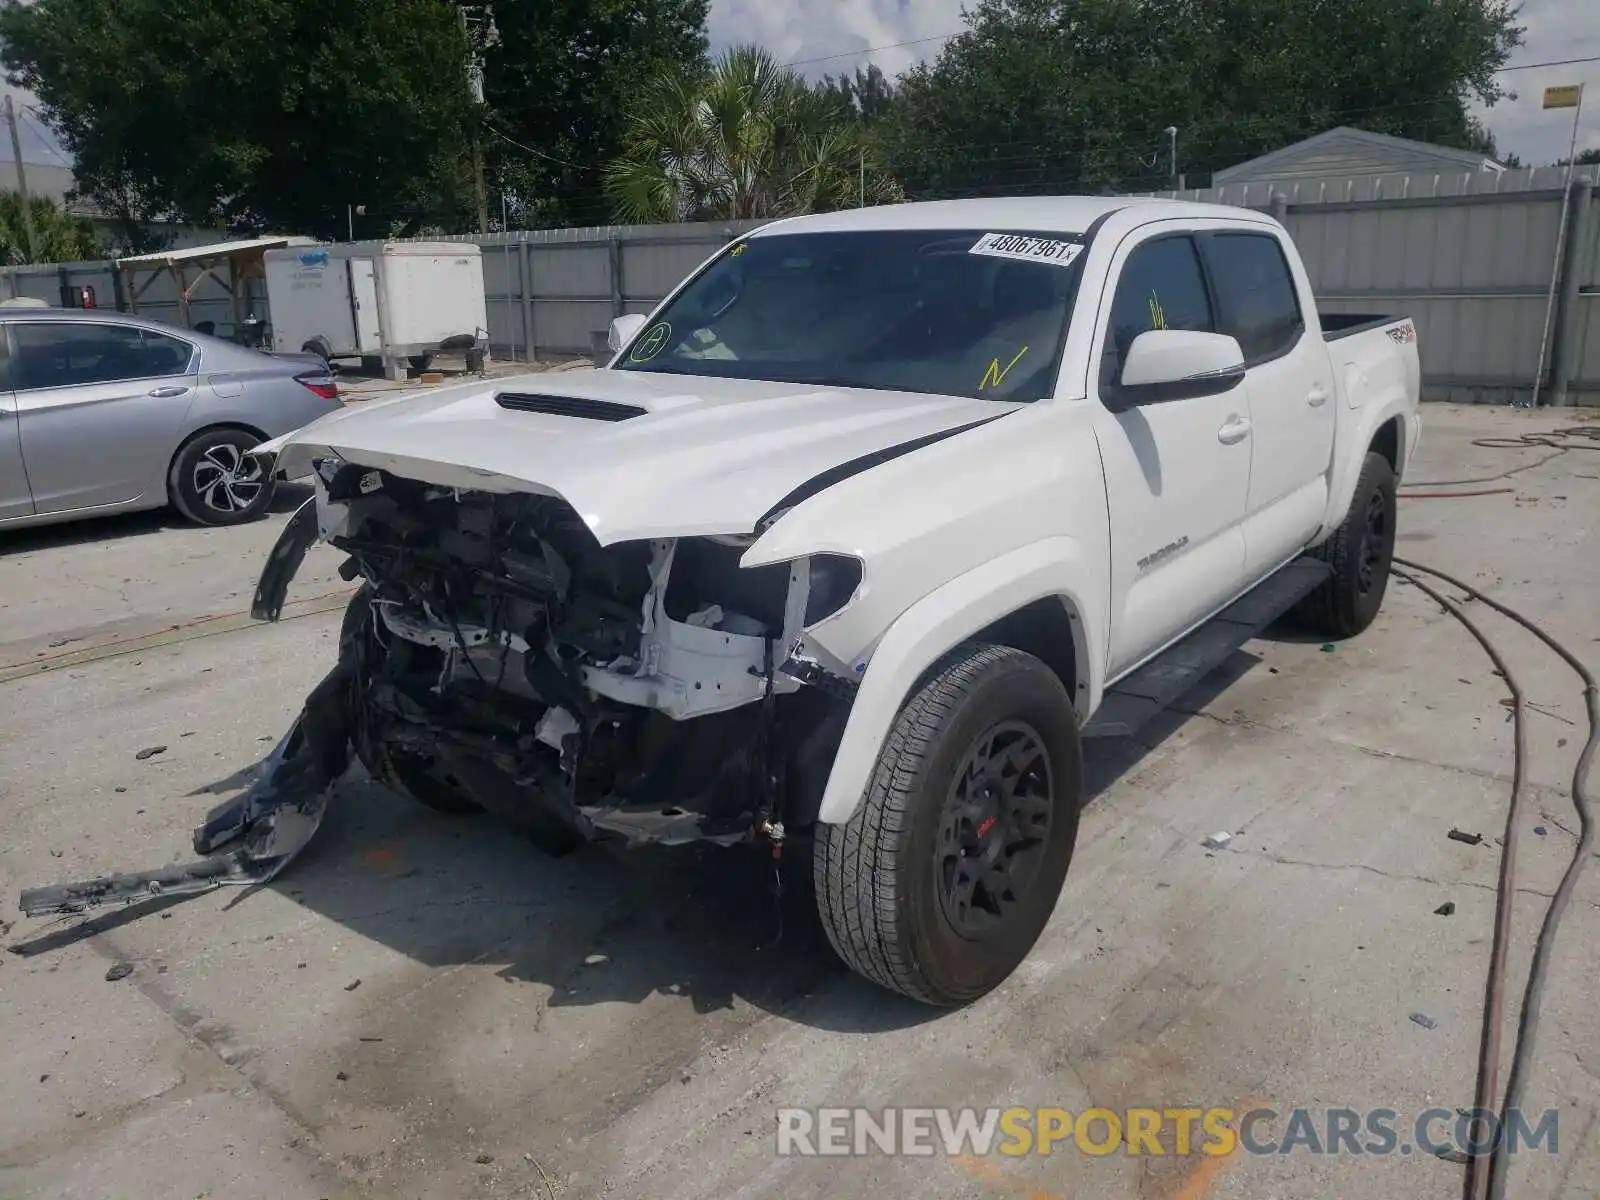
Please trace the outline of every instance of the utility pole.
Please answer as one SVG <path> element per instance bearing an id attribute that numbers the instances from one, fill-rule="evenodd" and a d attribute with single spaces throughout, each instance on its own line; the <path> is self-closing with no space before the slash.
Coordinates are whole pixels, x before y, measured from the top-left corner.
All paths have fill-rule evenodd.
<path id="1" fill-rule="evenodd" d="M 1576 157 L 1584 87 L 1581 83 L 1577 85 L 1547 87 L 1543 92 L 1542 109 L 1573 108 L 1572 132 L 1566 164 L 1556 246 L 1552 266 L 1551 279 L 1540 345 L 1538 363 L 1534 377 L 1529 407 L 1538 407 L 1564 251 L 1572 189 L 1572 180 Z"/>
<path id="2" fill-rule="evenodd" d="M 1178 130 L 1176 126 L 1168 127 L 1165 131 L 1169 139 L 1169 175 L 1175 190 L 1181 186 L 1177 169 L 1177 153 L 1176 149 Z"/>
<path id="3" fill-rule="evenodd" d="M 9 93 L 4 96 L 3 111 L 4 117 L 8 125 L 18 184 L 29 263 L 37 261 L 37 245 L 32 211 L 21 147 L 13 98 Z"/>
<path id="4" fill-rule="evenodd" d="M 475 203 L 480 235 L 488 235 L 488 209 L 482 150 L 483 109 L 485 104 L 483 51 L 499 43 L 499 35 L 489 6 L 466 5 L 461 8 L 461 19 L 469 42 L 468 85 L 475 105 L 473 120 L 471 148 Z"/>

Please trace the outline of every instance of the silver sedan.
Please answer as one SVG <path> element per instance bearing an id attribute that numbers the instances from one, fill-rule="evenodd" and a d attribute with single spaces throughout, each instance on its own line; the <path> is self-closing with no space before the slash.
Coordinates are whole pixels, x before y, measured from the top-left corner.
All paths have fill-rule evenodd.
<path id="1" fill-rule="evenodd" d="M 189 520 L 208 525 L 233 525 L 259 517 L 271 502 L 273 486 L 261 463 L 246 453 L 257 443 L 293 430 L 341 407 L 335 383 L 325 363 L 313 356 L 273 355 L 140 317 L 89 309 L 0 308 L 0 530 L 172 505 Z"/>

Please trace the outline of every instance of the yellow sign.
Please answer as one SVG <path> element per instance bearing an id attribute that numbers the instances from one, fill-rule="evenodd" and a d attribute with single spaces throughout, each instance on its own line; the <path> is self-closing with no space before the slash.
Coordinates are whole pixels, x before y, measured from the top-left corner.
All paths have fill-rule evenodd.
<path id="1" fill-rule="evenodd" d="M 1575 108 L 1580 106 L 1582 97 L 1583 85 L 1576 85 L 1549 87 L 1544 89 L 1542 107 L 1546 109 Z"/>

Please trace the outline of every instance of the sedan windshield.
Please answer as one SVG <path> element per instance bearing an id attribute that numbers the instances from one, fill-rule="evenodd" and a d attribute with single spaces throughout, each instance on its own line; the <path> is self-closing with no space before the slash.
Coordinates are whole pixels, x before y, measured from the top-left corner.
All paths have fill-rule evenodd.
<path id="1" fill-rule="evenodd" d="M 890 230 L 761 235 L 732 245 L 641 330 L 617 364 L 622 369 L 1029 401 L 1051 394 L 1080 268 L 1081 239 L 1074 234 L 944 230 Z"/>

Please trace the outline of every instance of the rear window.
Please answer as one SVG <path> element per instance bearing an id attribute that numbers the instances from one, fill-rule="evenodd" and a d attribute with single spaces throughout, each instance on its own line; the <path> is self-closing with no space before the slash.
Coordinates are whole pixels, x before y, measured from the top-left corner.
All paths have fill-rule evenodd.
<path id="1" fill-rule="evenodd" d="M 131 326 L 77 322 L 18 322 L 10 324 L 15 351 L 12 365 L 13 387 L 29 389 L 85 385 L 186 374 L 194 351 L 189 343 L 181 339 Z"/>
<path id="2" fill-rule="evenodd" d="M 1222 332 L 1233 335 L 1240 344 L 1247 362 L 1259 362 L 1279 355 L 1294 347 L 1305 327 L 1292 274 L 1278 239 L 1269 235 L 1245 233 L 1218 233 L 1209 238 L 1207 259 L 1218 298 Z"/>

